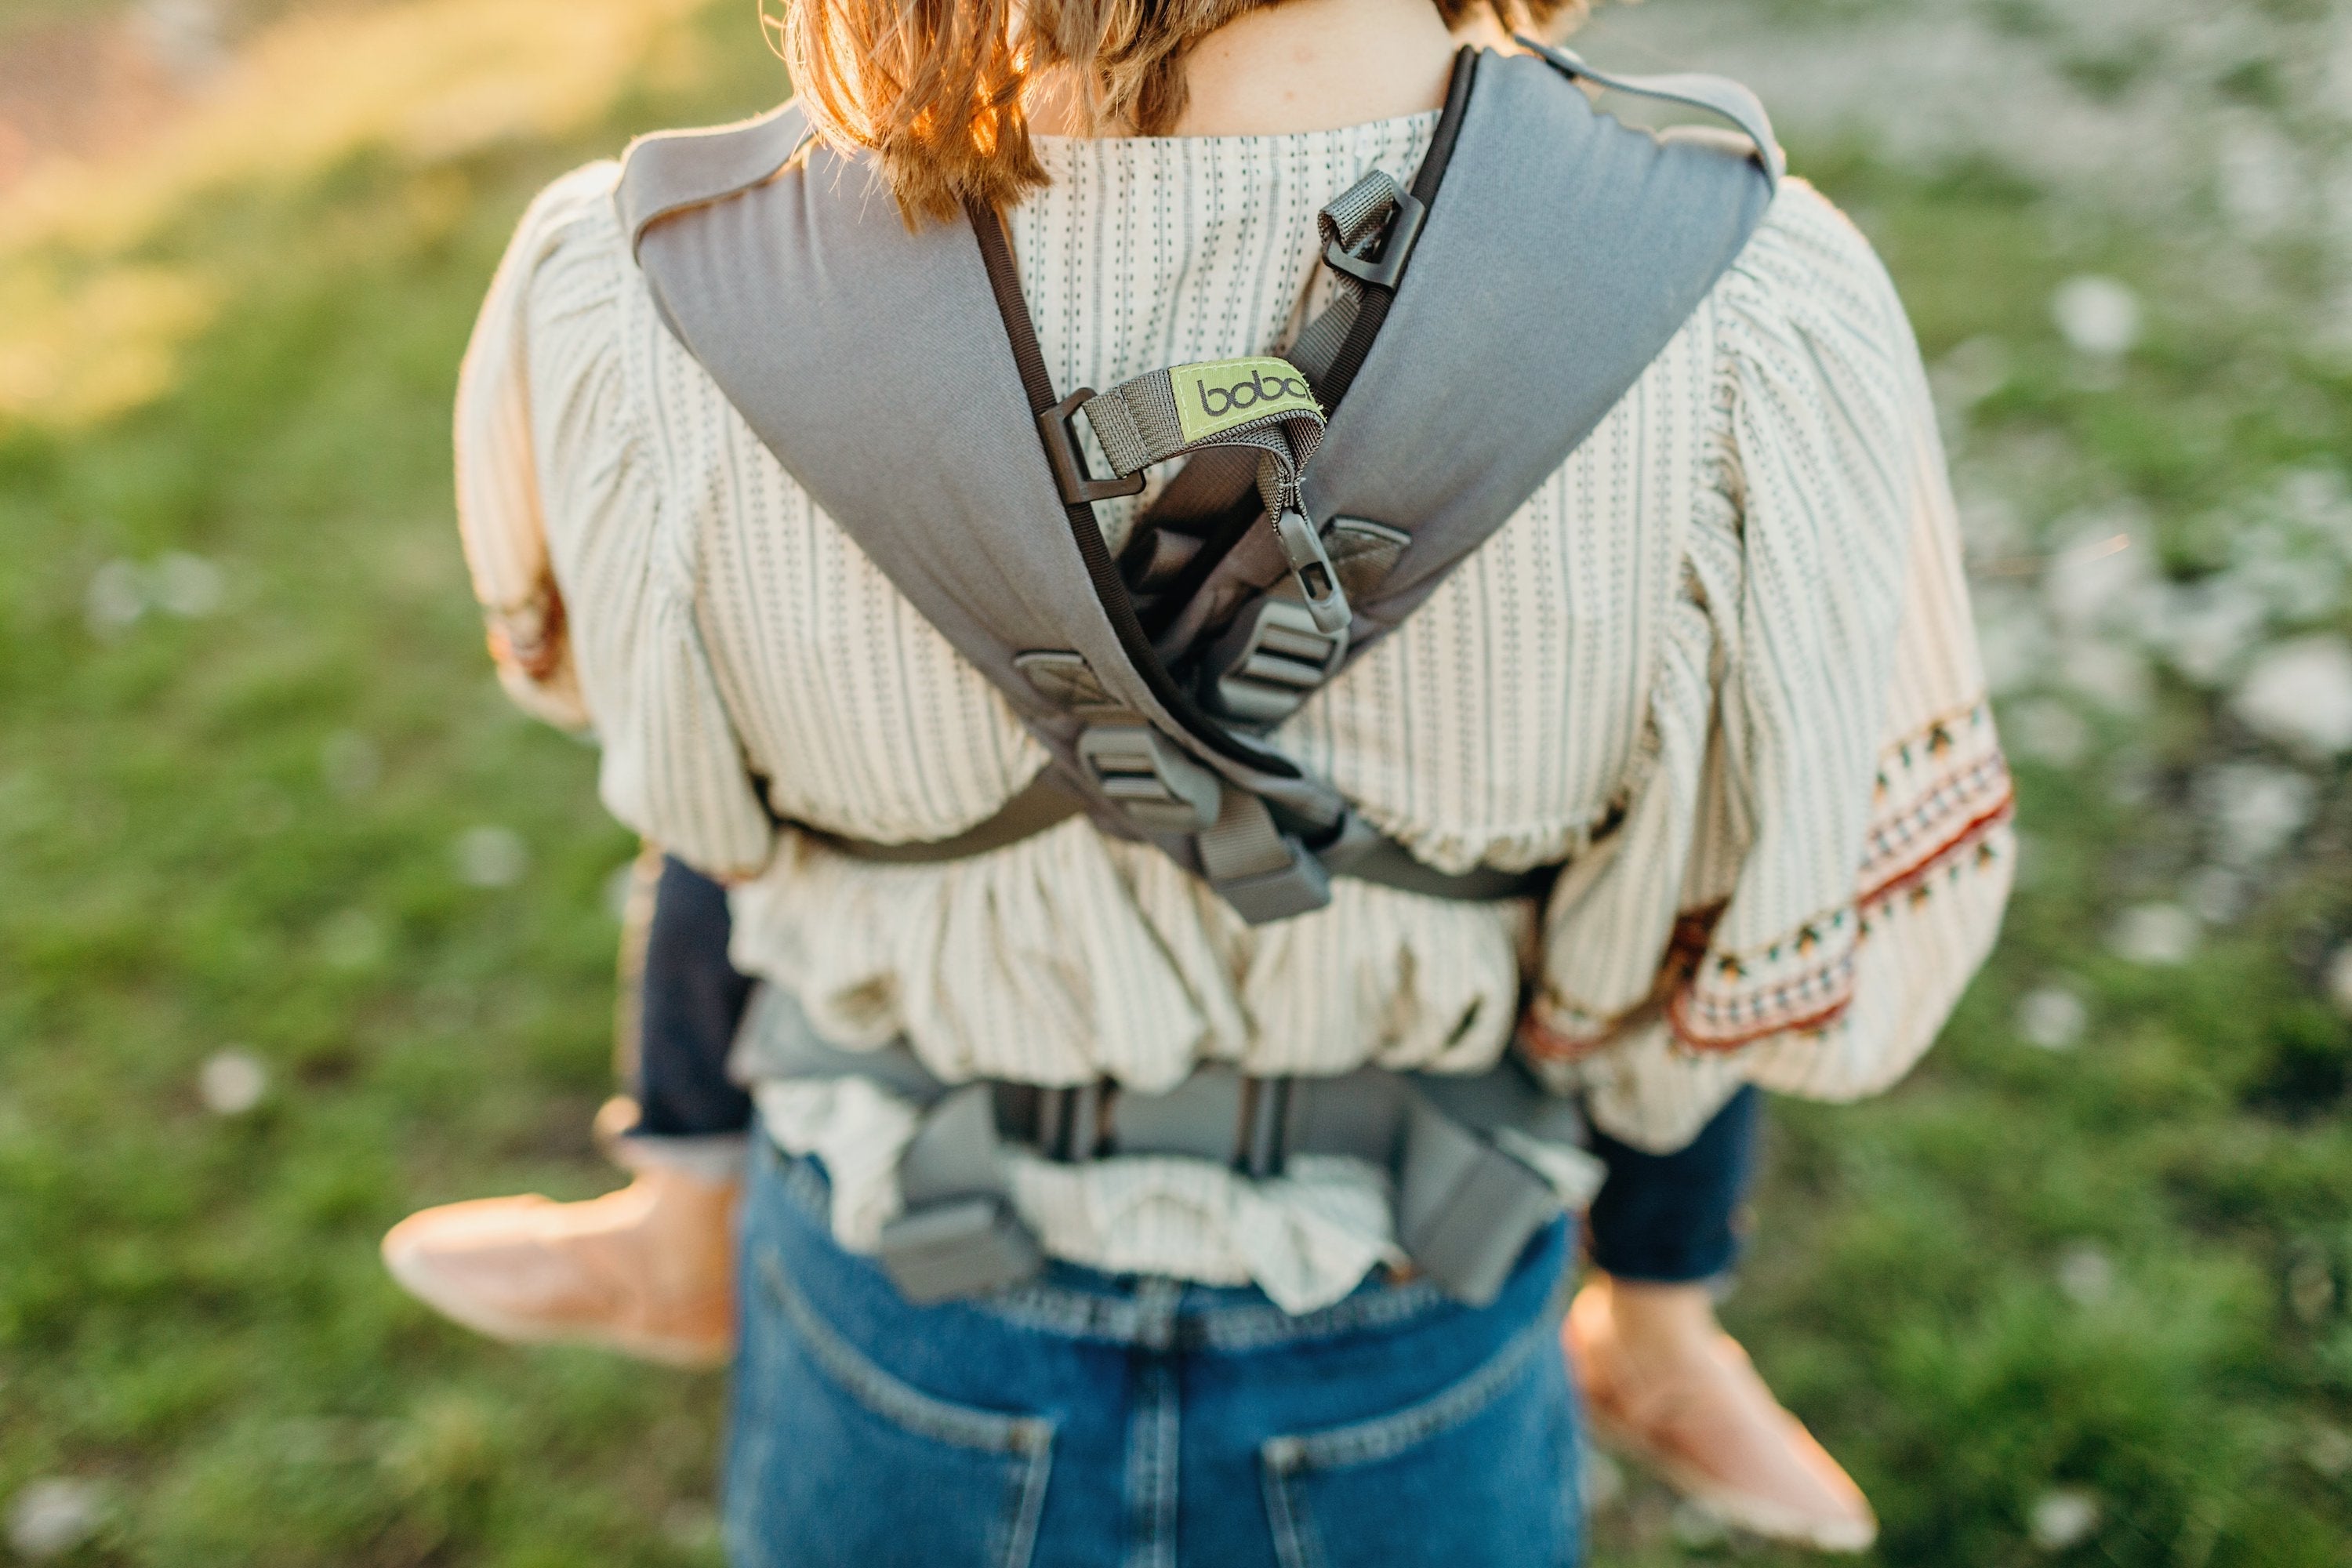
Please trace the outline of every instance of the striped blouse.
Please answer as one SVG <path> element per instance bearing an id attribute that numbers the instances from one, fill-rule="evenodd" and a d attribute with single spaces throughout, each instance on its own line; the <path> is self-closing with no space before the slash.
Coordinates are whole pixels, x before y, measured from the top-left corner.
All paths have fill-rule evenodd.
<path id="1" fill-rule="evenodd" d="M 1569 862 L 1548 902 L 1453 903 L 1342 879 L 1327 910 L 1255 930 L 1152 849 L 1106 838 L 1082 818 L 993 853 L 942 866 L 848 861 L 770 815 L 871 840 L 940 839 L 991 816 L 1045 761 L 1007 707 L 783 470 L 657 319 L 614 212 L 609 162 L 557 181 L 527 214 L 479 319 L 457 398 L 458 485 L 464 538 L 502 679 L 528 710 L 601 738 L 601 795 L 620 819 L 733 886 L 736 965 L 792 991 L 827 1037 L 850 1047 L 904 1037 L 940 1076 L 1165 1088 L 1207 1059 L 1268 1073 L 1481 1068 L 1514 1044 L 1626 1141 L 1663 1150 L 1686 1141 L 1740 1082 L 1838 1100 L 1885 1088 L 1922 1054 L 1994 936 L 2011 876 L 2010 795 L 1968 612 L 1948 479 L 1916 346 L 1889 279 L 1859 233 L 1813 188 L 1789 180 L 1739 260 L 1597 431 L 1408 622 L 1309 700 L 1276 738 L 1423 859 L 1446 869 Z M 1111 385 L 1154 366 L 1278 349 L 1323 301 L 1314 214 L 1374 166 L 1409 178 L 1435 126 L 1426 113 L 1340 130 L 1275 136 L 1040 141 L 1051 183 L 1010 215 L 1024 291 L 1057 386 Z M 1076 1168 L 1013 1156 L 1014 1201 L 1054 1254 L 1105 1268 L 1259 1285 L 1294 1310 L 1333 1300 L 1395 1253 L 1382 1173 L 1343 1161 L 1303 1160 L 1260 1184 L 1202 1161 L 1121 1157 Z M 764 1125 L 785 1147 L 825 1158 L 843 1244 L 866 1248 L 900 1205 L 893 1168 L 914 1121 L 909 1107 L 863 1080 L 760 1086 Z M 1115 545 L 1146 497 L 1100 509 Z"/>

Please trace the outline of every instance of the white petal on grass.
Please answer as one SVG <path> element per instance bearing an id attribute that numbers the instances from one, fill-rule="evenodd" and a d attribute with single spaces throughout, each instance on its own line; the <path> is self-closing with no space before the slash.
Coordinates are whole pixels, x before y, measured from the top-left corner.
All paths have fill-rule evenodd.
<path id="1" fill-rule="evenodd" d="M 107 640 L 119 636 L 144 615 L 149 606 L 147 576 L 137 563 L 125 559 L 108 562 L 93 574 L 84 595 L 85 620 L 92 634 Z"/>
<path id="2" fill-rule="evenodd" d="M 2047 1552 L 2064 1552 L 2089 1538 L 2098 1529 L 2103 1512 L 2099 1500 L 2092 1494 L 2080 1489 L 2063 1488 L 2049 1490 L 2034 1502 L 2030 1520 L 2030 1533 L 2034 1544 Z"/>
<path id="3" fill-rule="evenodd" d="M 165 552 L 157 562 L 150 576 L 150 593 L 156 606 L 181 618 L 204 618 L 218 611 L 226 598 L 226 577 L 218 565 L 202 557 L 183 552 Z"/>
<path id="4" fill-rule="evenodd" d="M 2052 296 L 2052 318 L 2066 340 L 2076 351 L 2095 359 L 2116 359 L 2129 352 L 2139 341 L 2144 318 L 2138 295 L 2126 284 L 2110 277 L 2083 274 L 2066 280 Z"/>
<path id="5" fill-rule="evenodd" d="M 2330 999 L 2338 1010 L 2347 1016 L 2352 1016 L 2352 942 L 2337 948 L 2329 959 L 2326 973 L 2326 983 Z"/>
<path id="6" fill-rule="evenodd" d="M 2196 951 L 2200 927 L 2195 916 L 2178 903 L 2152 902 L 2130 907 L 2120 914 L 2110 933 L 2110 946 L 2118 955 L 2133 963 L 2149 966 L 2169 966 L 2182 963 Z"/>
<path id="7" fill-rule="evenodd" d="M 2242 868 L 2261 865 L 2284 849 L 2311 820 L 2317 805 L 2317 787 L 2308 776 L 2291 769 L 2256 763 L 2231 763 L 2216 765 L 2199 775 L 2192 789 L 2197 805 L 2211 833 L 2216 855 L 2225 865 Z"/>
<path id="8" fill-rule="evenodd" d="M 2071 1244 L 2061 1253 L 2055 1275 L 2061 1292 L 2079 1306 L 2095 1307 L 2107 1300 L 2113 1293 L 2116 1271 L 2111 1258 L 2104 1248 L 2093 1242 L 2082 1241 Z"/>
<path id="9" fill-rule="evenodd" d="M 2048 699 L 2036 699 L 2020 703 L 2002 716 L 2002 729 L 2016 753 L 2025 759 L 2068 770 L 2083 763 L 2089 751 L 2093 736 L 2088 724 L 2079 712 L 2064 701 Z"/>
<path id="10" fill-rule="evenodd" d="M 2304 178 L 2294 144 L 2251 110 L 2224 118 L 2218 139 L 2216 187 L 2225 212 L 2239 233 L 2252 239 L 2274 235 L 2306 205 L 2303 197 Z"/>
<path id="11" fill-rule="evenodd" d="M 2020 1000 L 2015 1024 L 2018 1034 L 2028 1042 L 2048 1051 L 2068 1051 L 2080 1042 L 2089 1022 L 2089 1008 L 2074 991 L 2061 985 L 2050 984 L 2036 988 Z"/>
<path id="12" fill-rule="evenodd" d="M 521 880 L 529 867 L 529 848 L 519 834 L 500 826 L 476 826 L 460 836 L 454 849 L 459 877 L 467 885 L 488 889 L 510 887 Z"/>
<path id="13" fill-rule="evenodd" d="M 2252 900 L 2252 889 L 2245 875 L 2222 866 L 2210 866 L 2200 868 L 2183 882 L 2181 891 L 2182 900 L 2205 924 L 2218 926 L 2232 924 L 2243 915 Z"/>
<path id="14" fill-rule="evenodd" d="M 84 1544 L 97 1533 L 104 1516 L 104 1494 L 97 1483 L 72 1478 L 46 1478 L 31 1481 L 16 1494 L 10 1506 L 7 1525 L 8 1542 L 16 1555 L 29 1562 L 42 1562 L 60 1557 Z"/>
<path id="15" fill-rule="evenodd" d="M 2134 717 L 2147 711 L 2153 700 L 2153 687 L 2147 660 L 2137 649 L 2114 641 L 2084 637 L 2069 642 L 2058 652 L 2059 671 L 2066 687 L 2115 713 Z"/>
<path id="16" fill-rule="evenodd" d="M 2334 636 L 2314 636 L 2275 645 L 2261 652 L 2230 700 L 2232 712 L 2249 727 L 2268 739 L 2306 753 L 2330 758 L 2352 752 L 2352 642 Z"/>
<path id="17" fill-rule="evenodd" d="M 1964 341 L 1936 363 L 1931 376 L 1938 401 L 1956 411 L 1964 411 L 2004 388 L 2011 374 L 2011 357 L 2007 344 L 1995 335 L 1981 335 Z"/>
<path id="18" fill-rule="evenodd" d="M 2155 574 L 2145 541 L 2153 536 L 2153 524 L 2144 509 L 2129 504 L 2082 511 L 2053 526 L 2064 542 L 2047 566 L 2042 578 L 2042 594 L 2054 618 L 2063 626 L 2085 628 L 2119 611 L 2151 583 Z"/>
<path id="19" fill-rule="evenodd" d="M 1960 502 L 1959 516 L 1965 546 L 1971 559 L 1995 562 L 2005 561 L 2027 549 L 2024 522 L 2015 504 L 2000 494 L 1977 492 L 1966 495 Z"/>
<path id="20" fill-rule="evenodd" d="M 368 794 L 381 781 L 382 761 L 380 750 L 370 738 L 354 731 L 341 730 L 330 733 L 321 745 L 321 775 L 330 792 L 348 801 Z"/>
<path id="21" fill-rule="evenodd" d="M 2168 584 L 2149 639 L 2151 647 L 2187 679 L 2206 689 L 2214 687 L 2258 640 L 2268 612 L 2262 594 L 2234 574 L 2222 573 L 2191 584 Z"/>
<path id="22" fill-rule="evenodd" d="M 218 1051 L 205 1061 L 199 1073 L 199 1094 L 206 1109 L 222 1117 L 242 1116 L 255 1109 L 267 1095 L 270 1079 L 265 1063 L 243 1047 L 230 1047 Z"/>
<path id="23" fill-rule="evenodd" d="M 2034 597 L 2014 591 L 1979 594 L 1977 607 L 1980 648 L 1990 689 L 1999 695 L 2032 689 L 2047 679 L 2052 638 L 2048 618 Z"/>

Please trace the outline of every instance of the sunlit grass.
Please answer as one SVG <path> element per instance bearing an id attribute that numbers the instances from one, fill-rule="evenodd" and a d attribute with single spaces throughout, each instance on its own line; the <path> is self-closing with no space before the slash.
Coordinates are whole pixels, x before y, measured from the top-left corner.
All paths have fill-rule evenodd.
<path id="1" fill-rule="evenodd" d="M 621 92 L 692 81 L 700 63 L 698 34 L 681 25 L 705 0 L 412 0 L 354 12 L 302 13 L 263 31 L 192 107 L 135 153 L 90 166 L 69 161 L 47 166 L 0 197 L 0 426 L 14 419 L 70 428 L 149 402 L 171 384 L 180 350 L 208 324 L 225 289 L 250 289 L 297 257 L 211 257 L 236 268 L 227 279 L 156 263 L 151 254 L 216 205 L 298 197 L 331 172 L 368 155 L 409 171 L 441 170 L 499 145 L 533 146 L 576 134 L 604 116 Z"/>

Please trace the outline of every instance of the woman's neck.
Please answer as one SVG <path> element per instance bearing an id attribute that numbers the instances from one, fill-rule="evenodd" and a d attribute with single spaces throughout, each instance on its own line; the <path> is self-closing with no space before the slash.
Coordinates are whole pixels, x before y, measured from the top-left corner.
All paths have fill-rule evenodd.
<path id="1" fill-rule="evenodd" d="M 1202 39 L 1184 58 L 1188 106 L 1172 129 L 1177 135 L 1275 134 L 1331 129 L 1423 111 L 1443 104 L 1452 54 L 1457 47 L 1430 0 L 1288 0 L 1247 13 Z"/>
<path id="2" fill-rule="evenodd" d="M 1464 42 L 1495 46 L 1507 42 L 1493 23 L 1450 35 L 1431 0 L 1285 0 L 1245 14 L 1204 37 L 1184 58 L 1187 107 L 1171 130 L 1176 136 L 1277 134 L 1340 128 L 1436 109 L 1444 101 L 1453 52 Z M 1041 132 L 1083 132 L 1064 94 L 1043 83 L 1031 101 L 1032 124 Z M 1097 134 L 1120 134 L 1117 128 L 1104 128 Z"/>

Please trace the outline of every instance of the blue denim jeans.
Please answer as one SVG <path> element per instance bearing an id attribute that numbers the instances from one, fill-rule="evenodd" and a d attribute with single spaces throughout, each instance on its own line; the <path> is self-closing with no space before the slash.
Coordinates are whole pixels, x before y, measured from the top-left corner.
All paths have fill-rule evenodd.
<path id="1" fill-rule="evenodd" d="M 1564 1220 L 1532 1243 L 1497 1302 L 1478 1310 L 1450 1303 L 1425 1283 L 1371 1282 L 1328 1309 L 1292 1318 L 1255 1290 L 1106 1275 L 1058 1263 L 1040 1283 L 968 1302 L 924 1308 L 907 1304 L 876 1267 L 830 1240 L 822 1169 L 755 1136 L 742 1249 L 742 1322 L 725 1480 L 725 1534 L 735 1568 L 1407 1568 L 1426 1564 L 1562 1568 L 1580 1560 L 1576 1415 L 1554 1332 L 1569 1238 Z"/>

